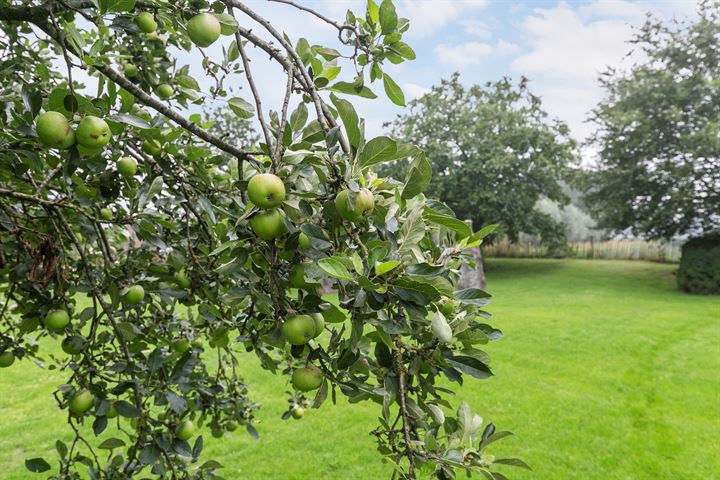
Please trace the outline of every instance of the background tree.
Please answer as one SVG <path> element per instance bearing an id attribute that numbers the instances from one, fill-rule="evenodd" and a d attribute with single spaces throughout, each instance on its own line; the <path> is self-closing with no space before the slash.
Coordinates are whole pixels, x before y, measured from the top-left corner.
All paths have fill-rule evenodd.
<path id="1" fill-rule="evenodd" d="M 459 218 L 472 220 L 474 225 L 499 224 L 498 233 L 505 233 L 514 241 L 521 232 L 543 235 L 548 240 L 564 232 L 551 217 L 535 209 L 536 202 L 542 197 L 565 203 L 566 199 L 559 182 L 568 166 L 576 162 L 575 145 L 565 124 L 548 118 L 539 98 L 530 92 L 525 78 L 515 87 L 508 78 L 481 86 L 463 87 L 456 72 L 449 80 L 444 80 L 429 93 L 409 103 L 409 112 L 398 117 L 391 126 L 392 134 L 403 140 L 417 145 L 424 149 L 433 169 L 433 176 L 427 192 L 450 206 Z M 397 175 L 405 166 L 400 163 L 387 171 Z"/>
<path id="2" fill-rule="evenodd" d="M 720 81 L 720 52 L 717 45 L 720 32 L 720 3 L 706 1 L 700 5 L 697 19 L 689 21 L 666 23 L 651 17 L 637 32 L 632 42 L 641 59 L 629 72 L 610 70 L 599 80 L 607 92 L 606 97 L 593 112 L 592 118 L 600 128 L 591 143 L 599 150 L 596 165 L 585 180 L 586 200 L 598 216 L 601 227 L 621 229 L 631 228 L 637 233 L 653 238 L 668 238 L 679 234 L 707 232 L 720 227 Z"/>
<path id="3" fill-rule="evenodd" d="M 421 150 L 384 137 L 365 139 L 363 124 L 346 95 L 376 96 L 370 84 L 381 79 L 388 98 L 401 105 L 405 97 L 383 66 L 415 57 L 402 38 L 409 26 L 389 1 L 369 2 L 362 17 L 349 12 L 341 23 L 287 0 L 276 1 L 315 16 L 337 31 L 340 50 L 298 39 L 294 45 L 261 15 L 238 0 L 212 3 L 63 0 L 0 2 L 0 102 L 0 274 L 3 299 L 0 309 L 0 369 L 28 359 L 66 371 L 67 379 L 54 394 L 74 435 L 70 445 L 58 440 L 57 478 L 217 478 L 218 462 L 200 462 L 204 430 L 218 437 L 243 425 L 252 436 L 255 403 L 243 378 L 237 350 L 253 352 L 265 369 L 287 376 L 292 386 L 286 419 L 343 394 L 353 403 L 370 399 L 379 405 L 378 450 L 398 478 L 423 475 L 454 479 L 456 469 L 481 472 L 489 479 L 496 464 L 525 465 L 517 459 L 497 459 L 485 453 L 486 446 L 508 434 L 483 421 L 462 401 L 456 411 L 447 400 L 452 392 L 435 386 L 441 376 L 460 383 L 465 376 L 490 377 L 487 355 L 477 347 L 502 335 L 486 323 L 489 294 L 477 289 L 458 290 L 452 286 L 465 249 L 478 245 L 491 228 L 474 233 L 441 204 L 430 204 L 422 193 L 430 180 L 430 166 Z M 221 101 L 240 118 L 257 117 L 260 141 L 241 145 L 197 114 L 186 116 L 177 108 L 211 99 Z M 287 80 L 279 112 L 265 112 L 252 75 L 250 53 L 269 60 Z M 219 59 L 195 54 L 213 84 L 204 91 L 171 49 L 194 50 L 215 43 L 223 34 L 233 37 Z M 372 168 L 390 160 L 412 157 L 404 182 L 376 176 Z M 322 297 L 316 287 L 327 277 L 334 281 L 338 305 Z M 83 89 L 72 77 L 80 69 L 98 82 L 96 90 Z M 227 85 L 242 77 L 248 86 L 244 97 L 231 97 Z M 43 457 L 26 461 L 29 471 L 44 472 L 53 468 Z M 351 70 L 351 81 L 338 80 L 345 59 Z"/>

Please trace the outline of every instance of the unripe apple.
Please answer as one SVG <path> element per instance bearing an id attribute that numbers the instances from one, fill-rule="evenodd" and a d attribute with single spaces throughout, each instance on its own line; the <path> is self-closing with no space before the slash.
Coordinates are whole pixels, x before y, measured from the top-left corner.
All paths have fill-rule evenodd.
<path id="1" fill-rule="evenodd" d="M 122 157 L 117 161 L 116 166 L 119 173 L 125 178 L 132 178 L 136 174 L 137 170 L 137 162 L 133 158 L 129 157 Z"/>
<path id="2" fill-rule="evenodd" d="M 225 429 L 230 432 L 237 430 L 238 426 L 238 425 L 236 422 L 232 421 L 228 421 L 225 425 Z"/>
<path id="3" fill-rule="evenodd" d="M 89 148 L 97 148 L 106 145 L 110 140 L 112 135 L 108 125 L 104 120 L 94 116 L 90 115 L 83 118 L 80 122 L 77 129 L 77 142 L 84 147 Z"/>
<path id="4" fill-rule="evenodd" d="M 134 20 L 139 29 L 144 33 L 151 33 L 155 31 L 157 27 L 157 24 L 152 14 L 148 12 L 141 12 L 136 16 Z"/>
<path id="5" fill-rule="evenodd" d="M 57 309 L 49 312 L 46 316 L 44 322 L 46 327 L 50 330 L 55 332 L 59 332 L 63 330 L 70 323 L 70 319 L 68 314 L 65 310 Z"/>
<path id="6" fill-rule="evenodd" d="M 365 188 L 354 194 L 354 202 L 351 202 L 349 190 L 345 189 L 339 192 L 336 197 L 334 202 L 337 212 L 343 219 L 354 222 L 358 222 L 362 220 L 364 215 L 371 213 L 374 208 L 374 197 L 371 191 Z"/>
<path id="7" fill-rule="evenodd" d="M 248 183 L 248 197 L 258 207 L 264 209 L 274 208 L 280 205 L 285 199 L 285 187 L 281 179 L 274 174 L 265 173 L 253 176 Z"/>
<path id="8" fill-rule="evenodd" d="M 142 147 L 143 152 L 154 156 L 159 154 L 162 150 L 162 146 L 159 141 L 154 139 L 150 139 L 143 142 Z"/>
<path id="9" fill-rule="evenodd" d="M 115 418 L 118 416 L 118 412 L 114 401 L 111 401 L 108 410 L 106 414 L 106 418 L 110 419 Z"/>
<path id="10" fill-rule="evenodd" d="M 288 318 L 282 326 L 282 331 L 285 338 L 288 342 L 294 345 L 303 345 L 308 343 L 311 339 L 315 337 L 316 324 L 312 317 L 308 315 L 295 315 Z"/>
<path id="11" fill-rule="evenodd" d="M 124 64 L 123 65 L 123 71 L 126 76 L 131 78 L 136 76 L 138 72 L 138 67 L 130 63 L 126 63 Z"/>
<path id="12" fill-rule="evenodd" d="M 6 351 L 7 352 L 0 353 L 0 368 L 5 368 L 9 367 L 14 363 L 15 359 L 15 358 L 12 352 Z"/>
<path id="13" fill-rule="evenodd" d="M 59 112 L 49 111 L 38 116 L 36 123 L 36 131 L 41 142 L 47 146 L 62 149 L 69 149 L 75 142 L 75 133 L 70 126 L 65 116 Z"/>
<path id="14" fill-rule="evenodd" d="M 105 207 L 100 209 L 100 218 L 103 220 L 109 221 L 113 218 L 113 214 L 110 208 Z"/>
<path id="15" fill-rule="evenodd" d="M 302 418 L 304 416 L 305 410 L 302 406 L 296 405 L 292 408 L 291 413 L 293 417 L 293 418 L 298 419 Z"/>
<path id="16" fill-rule="evenodd" d="M 123 296 L 124 303 L 130 305 L 139 303 L 143 301 L 145 295 L 144 288 L 139 285 L 135 285 L 128 288 Z"/>
<path id="17" fill-rule="evenodd" d="M 64 352 L 71 355 L 79 354 L 84 350 L 85 340 L 82 336 L 75 336 L 66 337 L 61 343 L 61 347 Z"/>
<path id="18" fill-rule="evenodd" d="M 221 33 L 221 25 L 217 18 L 213 15 L 208 13 L 200 13 L 189 20 L 187 24 L 187 29 L 189 37 L 194 44 L 200 47 L 207 47 L 216 41 L 219 37 Z"/>
<path id="19" fill-rule="evenodd" d="M 314 390 L 320 387 L 324 378 L 321 370 L 317 367 L 313 365 L 309 365 L 303 368 L 298 368 L 293 371 L 292 378 L 292 384 L 297 389 L 304 392 Z"/>
<path id="20" fill-rule="evenodd" d="M 68 404 L 68 407 L 71 412 L 77 415 L 82 415 L 91 408 L 94 402 L 94 397 L 92 393 L 85 389 L 83 389 L 75 393 L 71 398 Z"/>
<path id="21" fill-rule="evenodd" d="M 259 237 L 267 241 L 271 240 L 282 235 L 286 231 L 282 216 L 279 210 L 274 209 L 256 213 L 250 220 L 250 226 L 254 233 Z"/>
<path id="22" fill-rule="evenodd" d="M 156 92 L 161 99 L 168 99 L 172 97 L 174 93 L 173 87 L 169 84 L 163 83 L 157 87 Z"/>
<path id="23" fill-rule="evenodd" d="M 186 441 L 193 437 L 195 434 L 195 427 L 194 423 L 190 420 L 186 420 L 179 424 L 176 430 L 176 437 L 181 440 Z"/>
<path id="24" fill-rule="evenodd" d="M 176 340 L 172 342 L 171 347 L 173 351 L 180 353 L 184 353 L 189 349 L 191 344 L 189 340 L 184 338 L 181 338 Z"/>
<path id="25" fill-rule="evenodd" d="M 311 316 L 314 322 L 314 334 L 313 338 L 317 337 L 324 331 L 325 321 L 323 315 L 320 313 L 313 313 Z"/>
<path id="26" fill-rule="evenodd" d="M 298 237 L 298 244 L 301 249 L 308 249 L 312 248 L 312 245 L 308 236 L 303 232 L 301 232 Z"/>

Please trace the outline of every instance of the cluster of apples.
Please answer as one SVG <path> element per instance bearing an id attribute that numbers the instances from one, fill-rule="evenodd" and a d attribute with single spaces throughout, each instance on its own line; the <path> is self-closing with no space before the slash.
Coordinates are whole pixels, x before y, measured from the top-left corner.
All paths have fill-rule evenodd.
<path id="1" fill-rule="evenodd" d="M 286 193 L 284 184 L 280 178 L 273 174 L 268 173 L 254 175 L 250 180 L 248 184 L 247 194 L 252 203 L 262 210 L 254 215 L 250 220 L 250 227 L 257 236 L 267 241 L 275 239 L 285 233 L 286 229 L 281 212 L 277 207 L 280 206 L 285 199 Z"/>
<path id="2" fill-rule="evenodd" d="M 209 13 L 199 13 L 191 18 L 187 23 L 186 28 L 191 41 L 196 45 L 200 47 L 208 47 L 218 39 L 222 32 L 221 24 L 215 16 Z M 135 16 L 134 22 L 141 31 L 149 35 L 156 34 L 157 27 L 157 23 L 153 15 L 148 12 L 142 12 Z"/>
<path id="3" fill-rule="evenodd" d="M 62 113 L 54 111 L 47 111 L 37 117 L 36 124 L 36 131 L 41 142 L 48 147 L 63 149 L 68 149 L 76 144 L 89 149 L 97 149 L 106 145 L 110 140 L 112 136 L 109 126 L 103 119 L 90 115 L 84 117 L 79 123 L 75 132 L 66 118 Z"/>
<path id="4" fill-rule="evenodd" d="M 325 324 L 323 317 L 319 312 L 311 315 L 303 314 L 291 316 L 285 322 L 282 327 L 282 331 L 286 340 L 293 345 L 304 345 L 321 334 Z M 306 392 L 319 388 L 323 380 L 323 375 L 321 369 L 311 364 L 309 364 L 304 367 L 294 369 L 291 380 L 294 387 L 298 390 Z"/>

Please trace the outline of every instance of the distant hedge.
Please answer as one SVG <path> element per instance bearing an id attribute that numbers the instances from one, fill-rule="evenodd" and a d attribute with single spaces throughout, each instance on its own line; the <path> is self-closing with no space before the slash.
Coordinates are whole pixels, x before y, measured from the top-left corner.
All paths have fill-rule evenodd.
<path id="1" fill-rule="evenodd" d="M 683 246 L 679 269 L 677 275 L 678 286 L 689 293 L 708 294 L 720 294 L 720 230 L 703 236 L 690 239 Z"/>

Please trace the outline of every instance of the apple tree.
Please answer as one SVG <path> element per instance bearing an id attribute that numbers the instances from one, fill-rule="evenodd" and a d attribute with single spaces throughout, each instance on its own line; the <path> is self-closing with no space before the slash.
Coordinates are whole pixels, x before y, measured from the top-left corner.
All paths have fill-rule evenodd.
<path id="1" fill-rule="evenodd" d="M 242 377 L 242 363 L 253 357 L 267 370 L 286 376 L 293 389 L 283 418 L 298 417 L 344 394 L 351 402 L 376 401 L 379 425 L 371 432 L 393 478 L 454 478 L 458 471 L 479 472 L 487 478 L 503 478 L 496 465 L 526 466 L 520 460 L 496 458 L 486 452 L 487 445 L 507 435 L 472 413 L 467 403 L 450 404 L 453 392 L 441 378 L 460 385 L 467 377 L 486 378 L 492 374 L 482 345 L 502 335 L 486 323 L 489 295 L 482 290 L 454 288 L 465 250 L 479 244 L 492 226 L 473 233 L 445 204 L 423 197 L 432 169 L 420 148 L 385 137 L 365 138 L 364 125 L 350 100 L 355 96 L 375 98 L 378 83 L 392 102 L 402 104 L 405 97 L 387 70 L 416 55 L 402 37 L 410 26 L 389 0 L 368 2 L 362 16 L 349 11 L 340 22 L 288 0 L 274 1 L 323 22 L 337 34 L 337 45 L 314 45 L 304 38 L 292 39 L 241 1 L 1 0 L 0 5 L 0 285 L 0 368 L 23 368 L 31 362 L 67 373 L 54 395 L 59 408 L 66 410 L 72 442 L 57 441 L 57 459 L 29 458 L 25 464 L 31 472 L 55 471 L 52 478 L 220 478 L 220 463 L 203 457 L 203 433 L 219 436 L 241 427 L 257 437 L 253 421 L 259 403 Z M 241 119 L 255 118 L 259 137 L 224 135 L 195 111 L 202 103 L 223 105 Z M 269 62 L 285 80 L 276 111 L 268 111 L 259 94 L 251 60 Z M 400 179 L 378 177 L 373 168 L 396 159 L 409 159 L 408 172 Z M 207 77 L 200 83 L 182 59 L 195 61 Z M 318 288 L 331 281 L 332 295 Z"/>

